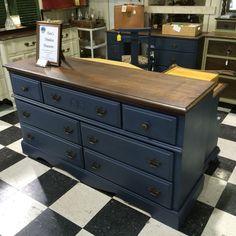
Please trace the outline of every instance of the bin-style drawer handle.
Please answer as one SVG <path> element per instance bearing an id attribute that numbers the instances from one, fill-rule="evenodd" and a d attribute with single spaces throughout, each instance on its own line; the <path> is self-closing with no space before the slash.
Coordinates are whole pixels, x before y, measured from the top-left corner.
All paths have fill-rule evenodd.
<path id="1" fill-rule="evenodd" d="M 88 138 L 88 142 L 93 145 L 97 143 L 98 143 L 98 139 L 97 138 L 93 136 L 89 136 Z"/>
<path id="2" fill-rule="evenodd" d="M 68 135 L 73 133 L 73 129 L 72 129 L 68 126 L 63 128 L 65 129 L 64 130 L 65 134 L 67 134 Z"/>
<path id="3" fill-rule="evenodd" d="M 151 159 L 153 160 L 149 160 L 149 166 L 152 168 L 156 168 L 160 166 L 161 164 L 162 163 L 155 159 Z"/>
<path id="4" fill-rule="evenodd" d="M 29 112 L 23 111 L 22 114 L 25 118 L 29 118 L 31 114 Z"/>
<path id="5" fill-rule="evenodd" d="M 61 96 L 56 94 L 54 94 L 53 96 L 52 94 L 52 99 L 57 102 L 59 102 L 61 100 Z"/>
<path id="6" fill-rule="evenodd" d="M 148 130 L 150 127 L 150 123 L 148 122 L 143 122 L 141 125 L 141 126 L 144 130 Z"/>
<path id="7" fill-rule="evenodd" d="M 159 196 L 161 192 L 159 191 L 154 187 L 149 187 L 148 190 L 150 195 L 154 197 L 158 197 Z"/>
<path id="8" fill-rule="evenodd" d="M 70 150 L 68 151 L 66 151 L 67 158 L 71 159 L 75 159 L 76 157 L 76 153 Z"/>
<path id="9" fill-rule="evenodd" d="M 27 42 L 23 44 L 27 47 L 30 47 L 35 46 L 36 42 L 34 40 L 31 44 L 28 42 Z"/>
<path id="10" fill-rule="evenodd" d="M 24 86 L 22 86 L 21 89 L 23 92 L 26 92 L 30 89 L 28 87 Z"/>
<path id="11" fill-rule="evenodd" d="M 26 137 L 29 141 L 32 141 L 34 138 L 34 136 L 30 134 L 27 134 Z"/>
<path id="12" fill-rule="evenodd" d="M 98 107 L 97 109 L 96 107 L 96 114 L 101 117 L 103 117 L 107 114 L 107 110 L 106 109 L 102 107 Z"/>
<path id="13" fill-rule="evenodd" d="M 101 168 L 101 165 L 95 161 L 94 162 L 93 161 L 91 165 L 92 169 L 97 170 Z"/>

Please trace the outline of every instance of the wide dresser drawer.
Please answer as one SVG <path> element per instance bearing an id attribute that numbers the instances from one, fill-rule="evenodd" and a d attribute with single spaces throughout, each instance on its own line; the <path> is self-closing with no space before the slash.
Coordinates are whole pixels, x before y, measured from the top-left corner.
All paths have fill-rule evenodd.
<path id="1" fill-rule="evenodd" d="M 89 118 L 105 123 L 118 127 L 122 126 L 121 125 L 120 103 L 93 96 L 72 90 L 44 83 L 42 83 L 43 94 L 44 98 L 44 102 L 49 105 L 63 109 L 80 115 Z"/>
<path id="2" fill-rule="evenodd" d="M 56 156 L 64 160 L 72 163 L 83 169 L 84 165 L 82 150 L 81 146 L 71 143 L 65 140 L 59 138 L 55 136 L 49 134 L 36 128 L 26 125 L 22 123 L 21 125 L 23 136 L 24 141 L 29 144 L 41 150 L 45 153 L 54 157 Z"/>
<path id="3" fill-rule="evenodd" d="M 137 193 L 149 199 L 166 207 L 171 208 L 172 194 L 172 184 L 168 182 L 147 174 L 129 166 L 121 163 L 117 161 L 112 160 L 102 155 L 86 149 L 84 150 L 85 164 L 85 169 L 111 181 L 127 189 Z"/>
<path id="4" fill-rule="evenodd" d="M 17 75 L 13 73 L 10 73 L 13 90 L 15 94 L 19 95 L 35 100 L 42 102 L 43 100 L 42 94 L 41 85 L 39 81 L 33 80 L 23 76 Z"/>
<path id="5" fill-rule="evenodd" d="M 212 70 L 229 70 L 236 71 L 236 60 L 231 60 L 227 58 L 227 57 L 223 59 L 224 58 L 217 58 L 209 57 L 209 55 L 206 59 L 205 69 Z"/>
<path id="6" fill-rule="evenodd" d="M 82 140 L 84 146 L 98 152 L 115 159 L 121 162 L 125 163 L 154 175 L 164 178 L 168 180 L 172 180 L 173 172 L 174 153 L 161 148 L 154 147 L 130 138 L 125 137 L 93 126 L 81 123 Z"/>
<path id="7" fill-rule="evenodd" d="M 177 117 L 176 119 L 176 117 L 158 113 L 138 108 L 130 107 L 132 106 L 123 105 L 123 127 L 125 130 L 133 132 L 139 134 L 158 140 L 168 143 L 173 144 L 177 143 L 176 142 Z"/>
<path id="8" fill-rule="evenodd" d="M 17 99 L 16 98 L 16 103 L 18 111 L 18 116 L 21 122 L 23 122 L 31 125 L 41 129 L 75 143 L 81 143 L 81 140 L 79 128 L 79 122 L 70 118 L 58 114 L 38 107 L 21 101 Z"/>

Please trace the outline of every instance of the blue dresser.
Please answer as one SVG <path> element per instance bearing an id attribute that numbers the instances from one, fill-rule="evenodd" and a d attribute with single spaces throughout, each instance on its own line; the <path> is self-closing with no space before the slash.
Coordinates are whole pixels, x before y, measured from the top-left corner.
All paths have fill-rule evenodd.
<path id="1" fill-rule="evenodd" d="M 69 172 L 86 184 L 95 188 L 111 192 L 125 200 L 147 211 L 155 218 L 174 228 L 178 228 L 183 222 L 203 186 L 203 172 L 205 159 L 216 147 L 209 148 L 207 144 L 208 140 L 216 139 L 211 134 L 210 123 L 216 120 L 216 109 L 209 109 L 215 102 L 213 98 L 213 89 L 217 87 L 215 83 L 188 79 L 158 73 L 143 71 L 76 59 L 68 58 L 67 63 L 58 68 L 54 67 L 43 68 L 37 67 L 30 60 L 6 65 L 10 73 L 17 108 L 23 135 L 22 147 L 25 154 L 33 158 L 43 158 L 51 164 Z"/>

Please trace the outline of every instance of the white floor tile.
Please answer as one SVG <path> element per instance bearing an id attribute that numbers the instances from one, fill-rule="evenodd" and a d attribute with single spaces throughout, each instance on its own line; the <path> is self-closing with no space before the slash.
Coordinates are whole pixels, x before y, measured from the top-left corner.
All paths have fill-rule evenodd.
<path id="1" fill-rule="evenodd" d="M 21 141 L 24 139 L 20 139 L 18 140 L 15 142 L 14 142 L 7 146 L 9 148 L 19 153 L 23 154 L 22 146 L 21 145 Z"/>
<path id="2" fill-rule="evenodd" d="M 83 229 L 75 236 L 93 236 L 93 234 L 92 234 L 87 231 Z"/>
<path id="3" fill-rule="evenodd" d="M 223 124 L 232 126 L 236 126 L 236 114 L 232 113 L 229 113 L 225 118 L 222 123 Z"/>
<path id="4" fill-rule="evenodd" d="M 235 166 L 234 170 L 231 175 L 228 181 L 228 182 L 233 184 L 236 185 L 236 168 Z"/>
<path id="5" fill-rule="evenodd" d="M 159 235 L 164 236 L 182 236 L 186 235 L 160 222 L 153 219 L 150 219 L 138 235 L 139 236 L 155 236 Z"/>
<path id="6" fill-rule="evenodd" d="M 0 173 L 0 179 L 1 179 L 18 189 L 20 189 L 41 175 L 49 170 L 50 168 L 37 162 L 33 160 L 28 158 L 24 158 L 24 159 L 20 161 L 8 168 L 1 172 Z"/>
<path id="7" fill-rule="evenodd" d="M 202 191 L 198 198 L 198 200 L 211 206 L 214 207 L 217 203 L 227 183 L 226 181 L 213 177 L 206 175 L 205 174 L 204 186 Z"/>
<path id="8" fill-rule="evenodd" d="M 4 116 L 12 112 L 16 111 L 16 108 L 15 107 L 11 107 L 2 111 L 0 111 L 0 117 Z"/>
<path id="9" fill-rule="evenodd" d="M 6 122 L 0 120 L 0 131 L 2 131 L 12 126 L 12 125 Z"/>
<path id="10" fill-rule="evenodd" d="M 230 108 L 220 107 L 218 107 L 217 110 L 220 111 L 221 111 L 229 113 L 231 110 Z"/>
<path id="11" fill-rule="evenodd" d="M 79 183 L 71 189 L 51 206 L 49 207 L 52 209 L 81 227 L 83 227 L 102 209 L 107 203 L 111 198 L 102 193 L 91 188 L 81 183 Z"/>
<path id="12" fill-rule="evenodd" d="M 4 148 L 4 146 L 0 144 L 0 149 Z"/>
<path id="13" fill-rule="evenodd" d="M 21 128 L 21 127 L 20 123 L 16 123 L 18 124 L 13 125 L 19 128 Z"/>
<path id="14" fill-rule="evenodd" d="M 234 216 L 230 214 L 217 209 L 214 209 L 214 210 L 203 232 L 201 236 L 235 236 L 236 234 L 236 216 Z"/>
<path id="15" fill-rule="evenodd" d="M 25 195 L 22 193 L 18 192 L 11 197 L 10 197 L 5 201 L 1 204 L 0 202 L 0 235 L 5 236 L 10 236 L 14 235 L 18 232 L 28 224 L 34 219 L 42 212 L 46 209 L 46 207 L 40 203 Z"/>
<path id="16" fill-rule="evenodd" d="M 52 167 L 52 169 L 60 173 L 69 177 L 78 181 L 80 181 L 72 175 L 66 171 L 63 170 L 56 167 Z"/>
<path id="17" fill-rule="evenodd" d="M 236 142 L 220 138 L 218 138 L 218 145 L 220 149 L 220 151 L 219 155 L 223 157 L 225 157 L 232 160 L 236 161 Z"/>

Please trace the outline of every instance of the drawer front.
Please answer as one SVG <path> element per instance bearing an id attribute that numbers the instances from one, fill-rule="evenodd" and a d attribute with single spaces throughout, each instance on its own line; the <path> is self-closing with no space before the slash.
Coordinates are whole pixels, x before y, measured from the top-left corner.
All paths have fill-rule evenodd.
<path id="1" fill-rule="evenodd" d="M 123 187 L 139 194 L 151 200 L 164 206 L 169 208 L 171 207 L 172 191 L 172 184 L 168 182 L 144 173 L 134 168 L 128 166 L 116 161 L 110 159 L 102 155 L 86 149 L 84 150 L 85 162 L 85 169 L 113 182 Z"/>
<path id="2" fill-rule="evenodd" d="M 181 66 L 189 68 L 196 68 L 197 64 L 197 59 L 196 54 L 190 53 L 177 52 L 169 51 L 165 51 L 161 50 L 157 52 L 157 64 L 160 65 L 168 67 L 172 65 L 173 64 L 177 64 L 180 66 Z"/>
<path id="3" fill-rule="evenodd" d="M 175 144 L 176 142 L 176 137 L 177 121 L 176 117 L 171 116 L 162 114 L 155 112 L 149 111 L 142 109 L 136 108 L 130 107 L 132 106 L 123 105 L 123 128 L 128 131 L 134 132 L 151 138 L 166 142 L 171 144 Z"/>
<path id="4" fill-rule="evenodd" d="M 54 112 L 51 112 L 46 110 L 29 104 L 18 100 L 16 98 L 16 103 L 18 112 L 18 116 L 21 122 L 23 122 L 31 125 L 41 129 L 75 143 L 81 143 L 80 133 L 79 128 L 79 122 L 75 120 L 69 118 L 58 114 Z"/>
<path id="5" fill-rule="evenodd" d="M 77 114 L 99 121 L 112 125 L 119 127 L 121 126 L 120 117 L 120 105 L 119 103 L 100 98 L 71 90 L 43 83 L 42 84 L 44 99 L 45 103 Z"/>
<path id="6" fill-rule="evenodd" d="M 225 22 L 218 21 L 217 24 L 216 29 L 231 30 L 235 30 L 236 26 L 236 23 L 234 22 L 229 22 L 223 21 Z"/>
<path id="7" fill-rule="evenodd" d="M 236 71 L 236 60 L 230 60 L 218 58 L 215 58 L 207 57 L 206 62 L 205 69 L 214 70 L 231 70 Z"/>
<path id="8" fill-rule="evenodd" d="M 72 34 L 70 28 L 66 29 L 63 29 L 62 32 L 62 41 L 68 40 L 72 38 Z"/>
<path id="9" fill-rule="evenodd" d="M 173 38 L 157 38 L 156 41 L 156 49 L 167 50 L 175 51 L 195 53 L 197 52 L 198 45 L 198 41 L 196 40 L 181 39 Z"/>
<path id="10" fill-rule="evenodd" d="M 227 85 L 227 86 L 223 91 L 221 95 L 221 97 L 231 99 L 235 99 L 236 101 L 236 81 L 235 79 L 221 78 L 220 76 L 219 82 L 222 83 L 226 83 Z"/>
<path id="11" fill-rule="evenodd" d="M 41 85 L 39 81 L 36 81 L 23 76 L 17 75 L 13 73 L 11 73 L 10 76 L 11 76 L 11 80 L 14 93 L 28 98 L 42 102 L 43 101 Z"/>
<path id="12" fill-rule="evenodd" d="M 207 54 L 222 56 L 228 57 L 227 56 L 231 57 L 235 57 L 236 55 L 236 40 L 235 42 L 225 41 L 221 41 L 209 40 L 208 45 L 208 49 Z"/>
<path id="13" fill-rule="evenodd" d="M 21 124 L 22 131 L 23 135 L 23 138 L 25 142 L 40 149 L 45 153 L 50 154 L 54 156 L 56 155 L 60 158 L 64 160 L 74 164 L 80 167 L 84 168 L 84 164 L 82 150 L 81 146 L 71 143 L 51 135 L 38 129 L 29 126 L 24 124 Z"/>
<path id="14" fill-rule="evenodd" d="M 83 145 L 86 147 L 122 162 L 126 163 L 132 166 L 140 169 L 151 174 L 170 180 L 172 179 L 173 165 L 174 154 L 173 153 L 163 149 L 154 147 L 135 140 L 118 135 L 111 132 L 88 125 L 82 123 L 81 125 Z"/>

